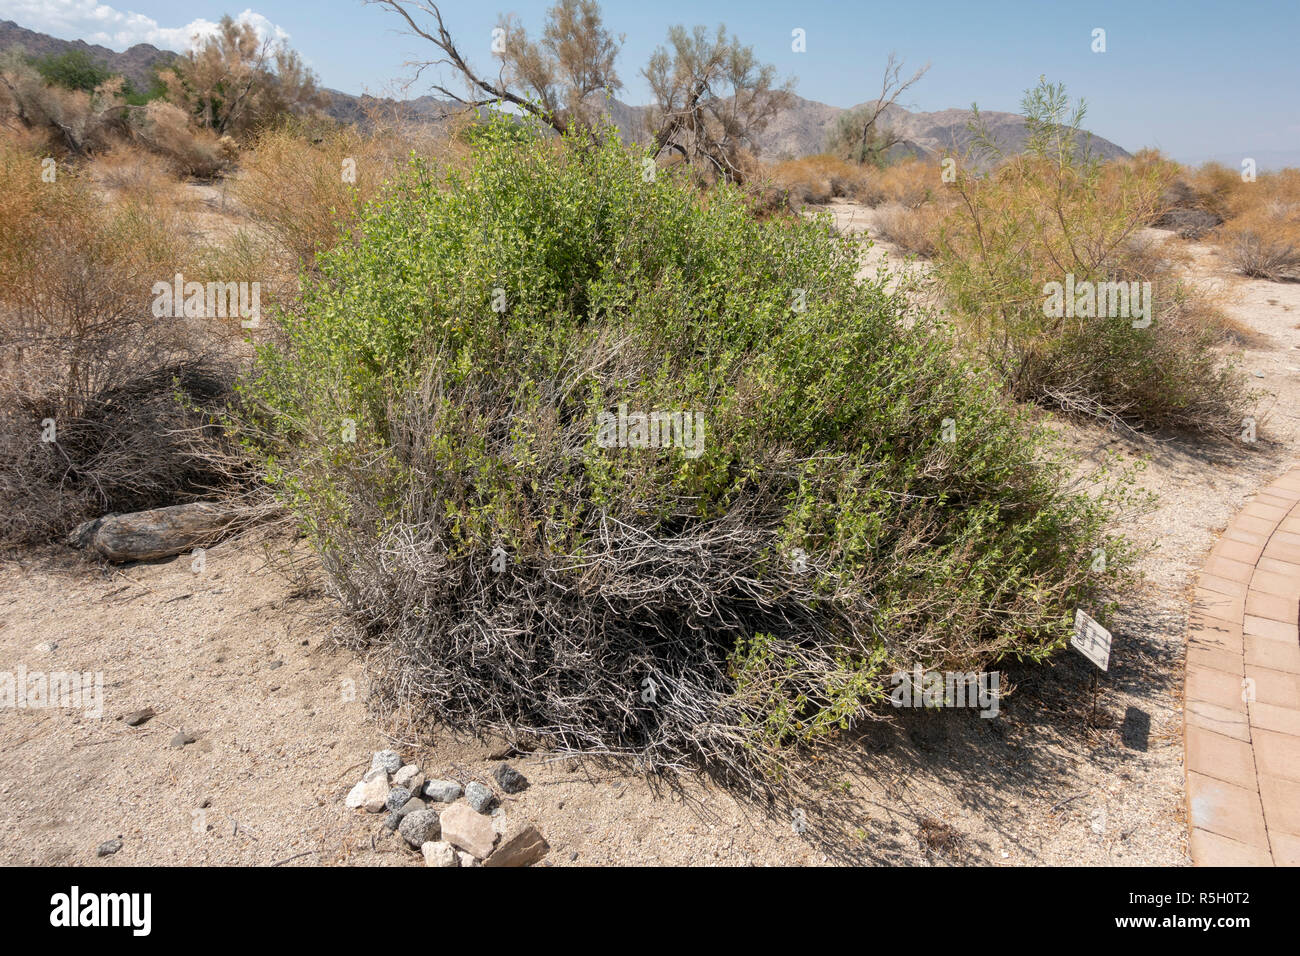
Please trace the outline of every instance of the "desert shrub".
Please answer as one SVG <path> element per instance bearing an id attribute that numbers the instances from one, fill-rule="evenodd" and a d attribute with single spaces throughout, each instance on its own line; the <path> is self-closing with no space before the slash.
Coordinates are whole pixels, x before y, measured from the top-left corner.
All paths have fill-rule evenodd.
<path id="1" fill-rule="evenodd" d="M 824 204 L 834 197 L 857 198 L 869 181 L 869 172 L 864 168 L 830 155 L 819 155 L 784 161 L 773 166 L 769 175 L 772 185 L 786 192 L 792 205 L 813 204 Z"/>
<path id="2" fill-rule="evenodd" d="M 934 202 L 911 208 L 898 203 L 888 203 L 878 208 L 875 215 L 875 232 L 905 252 L 928 258 L 933 256 L 937 250 L 936 241 L 945 213 L 942 207 Z"/>
<path id="3" fill-rule="evenodd" d="M 702 764 L 743 775 L 780 765 L 782 749 L 867 714 L 888 690 L 890 672 L 913 665 L 969 670 L 1009 656 L 1040 659 L 1065 645 L 1076 605 L 1093 603 L 1104 580 L 1087 569 L 1097 547 L 1122 564 L 1123 544 L 1107 537 L 1101 504 L 1065 489 L 1050 433 L 1002 401 L 996 384 L 954 355 L 942 330 L 875 283 L 855 283 L 856 245 L 817 223 L 782 216 L 758 222 L 741 191 L 725 184 L 703 194 L 669 172 L 643 178 L 642 154 L 576 138 L 569 142 L 485 140 L 467 171 L 447 174 L 419 162 L 358 221 L 355 240 L 327 251 L 298 308 L 280 317 L 283 340 L 264 346 L 244 394 L 257 413 L 244 426 L 274 485 L 317 547 L 331 588 L 356 624 L 349 642 L 367 654 L 379 706 L 477 731 L 530 732 L 548 746 L 639 757 L 648 770 Z M 598 423 L 621 410 L 699 413 L 700 447 L 604 447 Z"/>
<path id="4" fill-rule="evenodd" d="M 70 50 L 60 54 L 50 54 L 34 61 L 33 65 L 45 82 L 71 90 L 78 90 L 90 93 L 110 79 L 113 75 L 107 67 L 84 51 L 78 50 Z"/>
<path id="5" fill-rule="evenodd" d="M 402 144 L 390 141 L 383 132 L 362 133 L 354 126 L 312 132 L 300 124 L 285 124 L 263 132 L 244 158 L 234 194 L 251 216 L 266 228 L 294 268 L 312 267 L 316 253 L 334 244 L 353 223 L 364 203 L 375 194 L 401 162 Z"/>
<path id="6" fill-rule="evenodd" d="M 237 155 L 233 142 L 207 129 L 193 126 L 183 110 L 167 102 L 155 100 L 150 102 L 141 110 L 133 111 L 131 118 L 131 131 L 136 140 L 168 160 L 177 174 L 210 179 L 231 164 Z"/>
<path id="7" fill-rule="evenodd" d="M 910 209 L 915 209 L 928 202 L 936 201 L 944 195 L 941 174 L 942 167 L 937 159 L 924 159 L 909 157 L 883 167 L 872 179 L 869 204 L 896 203 Z"/>
<path id="8" fill-rule="evenodd" d="M 1197 320 L 1204 312 L 1193 304 L 1197 291 L 1160 263 L 1139 240 L 1140 231 L 1157 216 L 1165 181 L 1159 169 L 1139 164 L 1101 165 L 1073 146 L 1083 111 L 1077 108 L 1071 120 L 1063 88 L 1044 83 L 1026 95 L 1025 107 L 1030 136 L 1025 154 L 1008 157 L 988 173 L 961 172 L 955 185 L 960 198 L 940 229 L 936 274 L 968 340 L 1004 380 L 1015 397 L 1134 426 L 1191 428 L 1226 434 L 1237 428 L 1248 400 L 1242 377 L 1213 347 L 1222 339 L 1222 329 Z M 1113 281 L 1141 294 L 1143 282 L 1149 282 L 1151 315 L 1139 317 L 1115 302 L 1078 298 L 1065 307 L 1069 288 L 1098 293 Z"/>
<path id="9" fill-rule="evenodd" d="M 1272 201 L 1245 212 L 1221 228 L 1216 237 L 1221 253 L 1233 269 L 1245 276 L 1279 281 L 1300 279 L 1300 202 Z"/>
<path id="10" fill-rule="evenodd" d="M 40 157 L 5 148 L 0 150 L 0 543 L 7 545 L 56 537 L 91 515 L 174 503 L 203 493 L 217 479 L 204 462 L 203 447 L 221 439 L 209 427 L 221 395 L 229 392 L 233 376 L 204 330 L 184 320 L 153 318 L 151 285 L 179 270 L 186 245 L 177 225 L 157 202 L 104 204 L 89 181 L 62 170 L 54 183 L 42 181 Z"/>
<path id="11" fill-rule="evenodd" d="M 0 56 L 0 119 L 10 126 L 42 133 L 47 142 L 62 151 L 79 156 L 105 147 L 125 130 L 124 103 L 122 96 L 123 80 L 119 77 L 106 80 L 91 91 L 49 84 L 35 67 L 14 50 Z"/>

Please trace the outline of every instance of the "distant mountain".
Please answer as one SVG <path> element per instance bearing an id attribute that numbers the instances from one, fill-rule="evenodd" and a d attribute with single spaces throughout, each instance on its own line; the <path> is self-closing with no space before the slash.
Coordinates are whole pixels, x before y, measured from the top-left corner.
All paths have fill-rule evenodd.
<path id="1" fill-rule="evenodd" d="M 139 89 L 148 86 L 151 66 L 168 64 L 177 54 L 142 43 L 120 53 L 81 41 L 66 41 L 20 27 L 10 20 L 0 22 L 0 51 L 16 46 L 37 57 L 80 49 L 112 71 L 128 77 Z M 788 106 L 777 114 L 757 140 L 761 157 L 770 161 L 822 153 L 827 132 L 845 109 L 794 96 Z M 969 110 L 951 109 L 935 112 L 913 112 L 893 105 L 886 110 L 886 120 L 904 139 L 895 149 L 896 154 L 930 155 L 965 150 L 972 138 L 966 127 L 971 115 Z M 324 112 L 340 122 L 363 124 L 369 112 L 399 111 L 409 120 L 435 122 L 460 108 L 455 104 L 429 96 L 406 100 L 357 96 L 326 88 L 328 100 Z M 1026 136 L 1023 118 L 1014 113 L 982 112 L 988 130 L 1005 152 L 1016 152 L 1023 148 Z M 645 140 L 645 107 L 629 105 L 611 97 L 602 105 L 626 140 Z M 1092 151 L 1104 158 L 1128 157 L 1126 150 L 1098 135 L 1087 133 Z"/>
<path id="2" fill-rule="evenodd" d="M 174 52 L 160 49 L 149 44 L 138 44 L 122 52 L 116 52 L 106 47 L 88 44 L 81 40 L 69 41 L 26 29 L 11 21 L 0 21 L 0 51 L 18 47 L 33 56 L 59 55 L 74 50 L 84 52 L 112 72 L 128 78 L 137 89 L 147 89 L 151 80 L 151 69 L 154 65 L 165 66 L 178 56 Z"/>
<path id="3" fill-rule="evenodd" d="M 762 158 L 773 160 L 816 154 L 823 151 L 826 135 L 838 117 L 847 110 L 795 96 L 789 107 L 777 114 L 757 140 Z M 885 110 L 884 122 L 904 138 L 897 151 L 918 154 L 963 154 L 974 138 L 966 126 L 973 116 L 970 110 L 950 109 L 934 112 L 911 112 L 896 105 Z M 1004 152 L 1013 153 L 1023 149 L 1027 136 L 1023 117 L 1017 114 L 992 111 L 980 111 L 989 134 Z M 1084 138 L 1093 153 L 1105 159 L 1126 157 L 1130 155 L 1126 150 L 1095 134 L 1085 132 Z"/>

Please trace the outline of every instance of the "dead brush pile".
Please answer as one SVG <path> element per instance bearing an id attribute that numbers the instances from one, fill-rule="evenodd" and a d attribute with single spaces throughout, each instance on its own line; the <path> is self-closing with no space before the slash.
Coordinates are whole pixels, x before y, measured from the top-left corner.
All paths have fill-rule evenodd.
<path id="1" fill-rule="evenodd" d="M 721 184 L 703 195 L 667 170 L 647 182 L 640 159 L 615 140 L 520 140 L 518 128 L 497 126 L 479 137 L 470 169 L 445 175 L 418 163 L 357 221 L 354 240 L 325 253 L 297 308 L 281 316 L 282 341 L 264 349 L 244 391 L 254 412 L 245 425 L 279 494 L 318 549 L 331 588 L 355 624 L 347 641 L 367 655 L 377 708 L 472 731 L 530 735 L 544 747 L 635 757 L 646 770 L 704 766 L 754 784 L 787 767 L 786 750 L 875 712 L 895 670 L 921 666 L 970 670 L 1012 655 L 1039 660 L 1065 645 L 1076 605 L 1097 609 L 1117 577 L 1090 573 L 1093 548 L 1106 547 L 1111 570 L 1124 566 L 1124 544 L 1106 534 L 1106 506 L 1070 489 L 1050 434 L 1002 403 L 994 383 L 955 357 L 937 325 L 904 317 L 904 304 L 879 285 L 855 283 L 856 245 L 793 217 L 758 219 L 741 191 Z"/>
<path id="2" fill-rule="evenodd" d="M 211 329 L 185 320 L 153 317 L 151 286 L 182 268 L 184 240 L 158 203 L 104 204 L 89 181 L 61 169 L 55 182 L 43 181 L 40 157 L 7 147 L 0 151 L 0 543 L 8 545 L 57 537 L 85 518 L 109 511 L 128 511 L 200 497 L 219 480 L 203 450 L 221 441 L 211 417 L 233 384 L 234 372 Z"/>

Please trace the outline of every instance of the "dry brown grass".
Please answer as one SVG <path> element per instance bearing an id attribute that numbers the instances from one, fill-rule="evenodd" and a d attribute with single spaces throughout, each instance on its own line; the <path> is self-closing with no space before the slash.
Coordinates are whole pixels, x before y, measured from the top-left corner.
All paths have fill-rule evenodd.
<path id="1" fill-rule="evenodd" d="M 1300 281 L 1300 203 L 1271 199 L 1231 220 L 1217 231 L 1216 240 L 1221 254 L 1235 271 L 1245 276 L 1276 281 Z"/>
<path id="2" fill-rule="evenodd" d="M 939 160 L 929 159 L 909 158 L 887 166 L 874 174 L 865 201 L 872 206 L 888 203 L 895 203 L 910 209 L 915 209 L 926 203 L 938 200 L 945 195 Z"/>

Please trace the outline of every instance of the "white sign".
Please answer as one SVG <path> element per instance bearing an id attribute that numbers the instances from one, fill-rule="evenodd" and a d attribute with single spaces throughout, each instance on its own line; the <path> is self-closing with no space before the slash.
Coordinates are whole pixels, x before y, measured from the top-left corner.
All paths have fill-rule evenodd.
<path id="1" fill-rule="evenodd" d="M 1112 634 L 1082 610 L 1076 610 L 1074 633 L 1071 638 L 1070 643 L 1094 664 L 1104 671 L 1108 670 L 1108 664 L 1112 641 Z"/>

